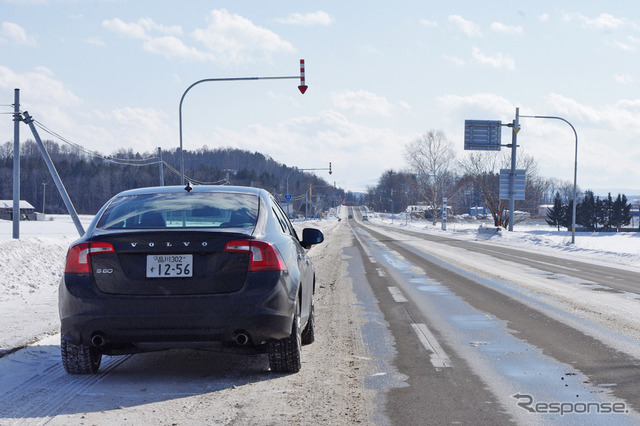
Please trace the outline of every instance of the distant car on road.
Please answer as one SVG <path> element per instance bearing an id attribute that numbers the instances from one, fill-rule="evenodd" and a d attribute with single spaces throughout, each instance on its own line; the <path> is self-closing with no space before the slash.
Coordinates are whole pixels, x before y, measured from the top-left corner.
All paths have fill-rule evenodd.
<path id="1" fill-rule="evenodd" d="M 275 198 L 265 190 L 244 187 L 187 185 L 187 187 L 153 187 L 122 192 L 107 202 L 97 214 L 84 236 L 72 244 L 67 255 L 64 275 L 59 288 L 59 310 L 61 321 L 61 350 L 63 367 L 71 374 L 90 374 L 98 371 L 103 354 L 114 355 L 178 348 L 229 350 L 247 353 L 268 353 L 270 367 L 273 372 L 297 372 L 301 367 L 301 345 L 314 341 L 314 307 L 315 275 L 313 266 L 305 250 L 323 241 L 323 232 L 312 228 L 303 229 L 301 241 Z"/>
<path id="2" fill-rule="evenodd" d="M 362 218 L 363 221 L 368 221 L 368 217 L 367 215 L 363 215 Z"/>
<path id="3" fill-rule="evenodd" d="M 352 219 L 353 217 L 352 213 L 351 215 L 350 213 L 348 216 L 348 219 Z"/>

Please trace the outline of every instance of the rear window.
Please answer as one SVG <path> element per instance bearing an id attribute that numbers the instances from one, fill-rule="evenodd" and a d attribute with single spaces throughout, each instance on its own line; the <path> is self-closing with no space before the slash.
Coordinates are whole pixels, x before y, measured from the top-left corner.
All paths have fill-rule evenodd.
<path id="1" fill-rule="evenodd" d="M 133 195 L 116 198 L 107 208 L 97 224 L 97 228 L 106 229 L 211 228 L 227 228 L 250 227 L 255 226 L 258 214 L 259 201 L 257 195 L 236 193 L 216 193 L 192 192 L 190 193 L 173 193 Z"/>

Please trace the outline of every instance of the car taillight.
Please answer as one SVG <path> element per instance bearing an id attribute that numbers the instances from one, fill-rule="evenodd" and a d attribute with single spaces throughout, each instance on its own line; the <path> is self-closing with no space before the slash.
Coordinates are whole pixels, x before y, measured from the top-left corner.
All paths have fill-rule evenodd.
<path id="1" fill-rule="evenodd" d="M 92 273 L 91 256 L 104 253 L 112 253 L 115 251 L 112 245 L 106 242 L 90 242 L 88 243 L 81 243 L 71 247 L 68 251 L 65 268 L 65 273 L 76 273 L 81 274 Z"/>
<path id="2" fill-rule="evenodd" d="M 249 253 L 250 257 L 248 271 L 286 271 L 287 269 L 283 259 L 276 247 L 269 243 L 260 241 L 248 240 L 233 240 L 226 243 L 224 250 L 226 252 L 240 252 Z"/>

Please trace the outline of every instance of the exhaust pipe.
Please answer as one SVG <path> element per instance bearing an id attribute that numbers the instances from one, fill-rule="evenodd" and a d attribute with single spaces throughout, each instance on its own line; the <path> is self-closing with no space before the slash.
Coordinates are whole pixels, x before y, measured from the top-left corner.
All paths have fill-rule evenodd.
<path id="1" fill-rule="evenodd" d="M 105 345 L 106 341 L 105 337 L 101 334 L 99 333 L 97 333 L 92 336 L 91 341 L 92 344 L 97 347 L 101 347 Z"/>
<path id="2" fill-rule="evenodd" d="M 248 335 L 244 332 L 238 332 L 235 336 L 234 340 L 237 345 L 242 346 L 246 345 L 249 343 L 250 339 Z"/>

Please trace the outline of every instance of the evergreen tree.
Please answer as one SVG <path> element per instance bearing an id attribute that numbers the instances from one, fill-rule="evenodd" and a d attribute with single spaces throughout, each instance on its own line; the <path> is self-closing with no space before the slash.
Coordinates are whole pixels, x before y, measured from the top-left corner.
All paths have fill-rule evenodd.
<path id="1" fill-rule="evenodd" d="M 602 200 L 597 196 L 596 202 L 595 223 L 601 225 L 603 228 L 608 229 L 611 227 L 612 210 L 613 206 L 613 202 L 610 192 L 607 198 Z"/>
<path id="2" fill-rule="evenodd" d="M 564 205 L 563 208 L 563 216 L 562 218 L 563 220 L 561 224 L 562 226 L 566 227 L 566 229 L 570 231 L 572 229 L 573 221 L 573 199 L 571 199 L 568 204 Z M 577 216 L 577 211 L 576 214 Z"/>
<path id="3" fill-rule="evenodd" d="M 546 221 L 548 225 L 553 226 L 557 226 L 558 231 L 560 230 L 560 226 L 564 224 L 566 220 L 566 212 L 563 206 L 560 196 L 559 192 L 556 192 L 554 200 L 553 208 L 547 208 L 547 217 Z"/>
<path id="4" fill-rule="evenodd" d="M 597 230 L 598 225 L 597 220 L 597 202 L 592 191 L 586 191 L 583 199 L 576 207 L 576 223 L 579 224 L 592 231 Z"/>
<path id="5" fill-rule="evenodd" d="M 630 224 L 631 218 L 630 211 L 631 205 L 627 201 L 627 199 L 625 195 L 618 194 L 616 200 L 612 202 L 612 206 L 610 219 L 609 224 L 611 228 L 615 228 L 618 232 L 621 227 L 625 226 Z"/>

